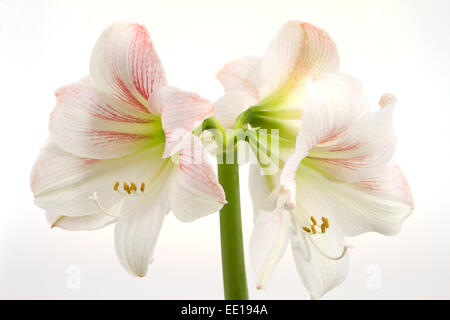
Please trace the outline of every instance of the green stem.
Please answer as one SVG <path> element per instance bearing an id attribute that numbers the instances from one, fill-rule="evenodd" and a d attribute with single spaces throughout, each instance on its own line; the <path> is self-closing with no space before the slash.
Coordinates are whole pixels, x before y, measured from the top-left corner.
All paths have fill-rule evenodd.
<path id="1" fill-rule="evenodd" d="M 248 300 L 248 295 L 245 266 L 242 231 L 240 205 L 239 174 L 239 165 L 237 161 L 237 151 L 235 145 L 240 138 L 240 128 L 230 136 L 226 138 L 226 131 L 218 121 L 213 116 L 204 120 L 201 126 L 200 126 L 193 131 L 199 136 L 203 130 L 216 130 L 215 135 L 216 141 L 218 148 L 222 147 L 218 153 L 217 157 L 218 163 L 218 175 L 219 181 L 225 192 L 227 202 L 220 212 L 220 225 L 221 241 L 222 261 L 223 279 L 225 299 L 230 300 Z M 241 116 L 242 126 L 247 121 L 248 116 L 245 114 Z M 227 153 L 234 156 L 227 161 Z"/>
<path id="2" fill-rule="evenodd" d="M 248 123 L 249 123 L 253 116 L 252 109 L 251 107 L 249 108 L 240 114 L 238 116 L 235 122 L 234 129 L 236 130 L 240 129 L 245 125 Z"/>
<path id="3" fill-rule="evenodd" d="M 219 181 L 225 192 L 227 202 L 220 212 L 220 225 L 221 239 L 222 261 L 223 279 L 225 300 L 248 300 L 248 294 L 245 267 L 243 243 L 240 204 L 239 175 L 239 167 L 236 157 L 236 152 L 233 148 L 234 158 L 233 163 L 226 163 L 226 153 L 222 154 L 223 159 L 218 163 L 218 175 Z"/>

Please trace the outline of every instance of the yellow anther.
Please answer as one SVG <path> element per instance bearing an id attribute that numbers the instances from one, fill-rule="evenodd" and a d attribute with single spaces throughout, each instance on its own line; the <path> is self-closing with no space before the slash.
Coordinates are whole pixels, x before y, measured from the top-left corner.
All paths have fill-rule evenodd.
<path id="1" fill-rule="evenodd" d="M 317 234 L 316 233 L 315 225 L 311 225 L 311 229 L 313 234 Z"/>
<path id="2" fill-rule="evenodd" d="M 119 186 L 120 185 L 118 181 L 114 184 L 113 190 L 114 188 L 114 191 L 117 191 Z"/>
<path id="3" fill-rule="evenodd" d="M 326 227 L 324 223 L 321 225 L 321 229 L 322 233 L 325 233 L 326 231 Z"/>
<path id="4" fill-rule="evenodd" d="M 146 183 L 142 182 L 140 187 L 140 191 L 143 192 L 144 192 L 145 188 L 145 184 Z"/>
<path id="5" fill-rule="evenodd" d="M 322 216 L 322 220 L 326 228 L 329 228 L 329 220 L 327 218 L 323 217 Z"/>
<path id="6" fill-rule="evenodd" d="M 317 225 L 317 221 L 316 220 L 312 215 L 310 218 L 313 224 L 316 225 Z"/>
<path id="7" fill-rule="evenodd" d="M 137 188 L 134 182 L 131 182 L 130 187 L 131 185 L 131 190 L 133 191 L 137 191 Z"/>
<path id="8" fill-rule="evenodd" d="M 308 228 L 304 226 L 303 229 L 305 231 L 309 233 L 312 231 Z"/>
<path id="9" fill-rule="evenodd" d="M 130 187 L 125 181 L 123 187 L 124 191 L 126 191 L 129 195 L 131 192 Z"/>

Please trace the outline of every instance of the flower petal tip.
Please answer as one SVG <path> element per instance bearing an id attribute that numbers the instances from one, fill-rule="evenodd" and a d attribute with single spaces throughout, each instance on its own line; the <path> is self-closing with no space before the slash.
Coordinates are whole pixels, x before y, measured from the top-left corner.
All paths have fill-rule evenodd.
<path id="1" fill-rule="evenodd" d="M 54 221 L 51 223 L 50 228 L 51 230 L 59 226 L 58 225 L 58 224 L 61 218 L 60 216 L 59 218 L 58 218 Z"/>
<path id="2" fill-rule="evenodd" d="M 146 276 L 147 272 L 147 268 L 143 268 L 145 269 L 137 270 L 132 270 L 134 269 L 129 270 L 129 273 L 131 273 L 131 275 L 136 277 L 139 278 L 144 278 Z M 149 263 L 151 263 L 150 261 Z"/>
<path id="3" fill-rule="evenodd" d="M 286 205 L 288 210 L 291 210 L 296 208 L 296 204 L 294 200 L 294 202 L 292 201 L 288 201 Z"/>
<path id="4" fill-rule="evenodd" d="M 380 99 L 379 104 L 380 108 L 383 108 L 389 105 L 395 105 L 397 101 L 397 99 L 393 94 L 389 93 L 384 93 Z"/>

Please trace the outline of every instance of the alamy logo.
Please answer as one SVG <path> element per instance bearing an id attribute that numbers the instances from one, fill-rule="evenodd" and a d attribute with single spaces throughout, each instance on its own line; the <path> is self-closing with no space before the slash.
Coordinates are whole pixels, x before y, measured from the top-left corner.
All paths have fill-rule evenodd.
<path id="1" fill-rule="evenodd" d="M 366 272 L 367 276 L 366 281 L 366 285 L 367 289 L 372 290 L 380 290 L 381 288 L 381 269 L 379 266 L 375 265 L 371 265 L 367 268 Z"/>
<path id="2" fill-rule="evenodd" d="M 75 265 L 72 265 L 66 268 L 66 272 L 68 276 L 66 280 L 66 286 L 68 290 L 77 290 L 81 288 L 81 270 L 79 266 Z"/>

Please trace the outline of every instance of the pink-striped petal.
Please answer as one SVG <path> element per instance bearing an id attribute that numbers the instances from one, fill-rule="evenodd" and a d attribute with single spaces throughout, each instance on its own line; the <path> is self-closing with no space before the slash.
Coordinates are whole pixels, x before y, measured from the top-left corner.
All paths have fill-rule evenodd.
<path id="1" fill-rule="evenodd" d="M 170 87 L 163 87 L 156 91 L 149 99 L 149 108 L 156 110 L 160 110 L 162 125 L 166 137 L 165 146 L 163 157 L 168 157 L 174 154 L 181 149 L 183 145 L 187 143 L 194 128 L 202 123 L 202 121 L 214 113 L 214 106 L 207 100 L 194 93 L 182 91 L 176 88 Z"/>
<path id="2" fill-rule="evenodd" d="M 298 166 L 302 160 L 306 158 L 336 178 L 344 181 L 353 182 L 360 181 L 373 175 L 383 169 L 392 158 L 396 142 L 392 121 L 393 105 L 388 106 L 370 115 L 367 101 L 358 82 L 350 77 L 339 75 L 325 75 L 314 81 L 308 86 L 308 95 L 302 120 L 302 127 L 297 139 L 295 154 L 289 159 L 284 168 L 281 177 L 281 185 L 291 192 L 291 201 L 295 191 L 295 177 Z"/>
<path id="3" fill-rule="evenodd" d="M 261 92 L 263 96 L 269 94 L 271 99 L 287 99 L 289 95 L 294 94 L 298 92 L 297 88 L 305 84 L 308 78 L 314 78 L 322 74 L 338 72 L 339 68 L 339 58 L 337 49 L 335 44 L 329 35 L 323 30 L 308 23 L 297 21 L 288 21 L 280 30 L 272 41 L 267 50 L 262 63 L 261 78 L 262 85 Z"/>
<path id="4" fill-rule="evenodd" d="M 206 151 L 203 147 L 201 141 L 191 134 L 191 137 L 179 152 L 178 160 L 179 162 L 179 167 L 175 174 L 172 190 L 172 197 L 170 198 L 172 211 L 178 219 L 184 222 L 189 222 L 209 214 L 219 211 L 226 202 L 223 188 L 219 183 Z"/>
<path id="5" fill-rule="evenodd" d="M 101 35 L 96 44 L 91 56 L 90 71 L 93 83 L 97 87 L 110 93 L 120 100 L 139 110 L 146 110 L 145 106 L 151 93 L 161 86 L 166 85 L 166 80 L 163 68 L 160 60 L 153 45 L 148 32 L 144 26 L 138 24 L 128 23 L 116 23 L 107 28 Z"/>
<path id="6" fill-rule="evenodd" d="M 251 96 L 257 101 L 259 98 L 259 88 L 260 74 L 262 58 L 258 57 L 249 56 L 229 62 L 220 70 L 216 77 L 221 83 L 225 90 L 225 92 L 236 91 L 244 93 Z"/>
<path id="7" fill-rule="evenodd" d="M 301 163 L 297 175 L 297 192 L 296 197 L 298 209 L 308 211 L 310 215 L 325 216 L 336 221 L 332 223 L 337 224 L 345 236 L 353 236 L 368 232 L 376 232 L 388 235 L 394 235 L 399 232 L 403 223 L 413 210 L 413 198 L 407 180 L 397 165 L 392 161 L 385 168 L 375 175 L 362 181 L 355 183 L 344 182 L 333 178 L 323 173 L 323 171 L 310 163 Z"/>
<path id="8" fill-rule="evenodd" d="M 297 138 L 295 153 L 289 159 L 286 163 L 283 169 L 280 182 L 283 187 L 290 192 L 289 205 L 291 207 L 295 206 L 296 182 L 296 173 L 299 165 L 302 160 L 309 155 L 312 149 L 321 145 L 332 145 L 333 141 L 347 131 L 356 122 L 364 116 L 368 114 L 369 106 L 366 98 L 363 93 L 361 84 L 355 79 L 348 76 L 341 75 L 329 74 L 312 81 L 308 86 L 308 95 L 302 117 L 302 126 Z"/>
<path id="9" fill-rule="evenodd" d="M 358 181 L 379 173 L 389 162 L 393 156 L 396 144 L 396 138 L 393 126 L 393 114 L 395 101 L 395 97 L 391 96 L 391 98 L 387 98 L 387 104 L 382 107 L 379 111 L 372 113 L 367 113 L 352 122 L 342 133 L 333 136 L 329 136 L 322 140 L 311 149 L 308 157 L 316 162 L 322 168 L 336 177 L 345 181 Z"/>
<path id="10" fill-rule="evenodd" d="M 407 179 L 398 165 L 395 161 L 391 161 L 381 172 L 375 175 L 357 183 L 357 185 L 377 195 L 385 197 L 388 199 L 399 201 L 413 209 L 414 205 L 413 196 Z"/>
<path id="11" fill-rule="evenodd" d="M 56 143 L 65 150 L 81 157 L 101 159 L 120 157 L 163 142 L 163 132 L 160 124 L 155 117 L 146 111 L 137 110 L 109 95 L 91 86 L 79 83 L 62 87 L 56 91 L 57 103 L 55 109 L 51 115 L 49 129 Z"/>

